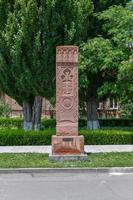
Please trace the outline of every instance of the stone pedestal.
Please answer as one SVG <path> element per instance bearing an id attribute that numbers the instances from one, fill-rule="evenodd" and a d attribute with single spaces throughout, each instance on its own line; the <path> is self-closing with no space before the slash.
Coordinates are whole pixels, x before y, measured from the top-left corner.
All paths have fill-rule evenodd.
<path id="1" fill-rule="evenodd" d="M 56 130 L 56 136 L 52 136 L 52 153 L 50 157 L 50 159 L 57 160 L 75 160 L 87 158 L 87 157 L 84 153 L 84 137 L 82 136 L 78 136 L 78 120 L 79 116 L 78 109 L 78 47 L 74 46 L 59 46 L 61 47 L 57 47 L 56 54 L 56 123 L 57 121 Z"/>
<path id="2" fill-rule="evenodd" d="M 53 136 L 52 139 L 52 155 L 73 155 L 84 154 L 84 137 L 82 136 Z"/>

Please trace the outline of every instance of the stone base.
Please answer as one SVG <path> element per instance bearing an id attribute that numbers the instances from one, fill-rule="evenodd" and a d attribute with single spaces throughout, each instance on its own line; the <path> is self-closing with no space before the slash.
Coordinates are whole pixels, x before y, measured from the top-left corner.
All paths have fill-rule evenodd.
<path id="1" fill-rule="evenodd" d="M 79 155 L 84 155 L 84 137 L 82 136 L 53 136 L 52 139 L 52 153 L 53 157 L 55 155 L 64 155 L 62 156 L 67 155 L 73 155 L 71 156 L 75 155 L 77 156 L 77 155 L 81 156 Z"/>
<path id="2" fill-rule="evenodd" d="M 87 154 L 75 155 L 54 155 L 50 154 L 49 156 L 49 160 L 52 161 L 84 161 L 88 159 Z"/>

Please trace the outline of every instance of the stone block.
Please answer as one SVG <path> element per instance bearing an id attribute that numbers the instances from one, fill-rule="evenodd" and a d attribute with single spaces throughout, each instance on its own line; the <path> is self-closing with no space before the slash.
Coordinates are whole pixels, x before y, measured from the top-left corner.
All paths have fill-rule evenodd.
<path id="1" fill-rule="evenodd" d="M 78 136 L 78 123 L 60 123 L 62 124 L 57 124 L 56 129 L 56 135 L 59 136 Z"/>
<path id="2" fill-rule="evenodd" d="M 76 46 L 59 46 L 61 47 L 57 47 L 56 52 L 56 123 L 57 121 L 56 130 L 56 136 L 52 136 L 52 154 L 50 155 L 50 159 L 57 160 L 79 160 L 77 159 L 83 160 L 87 157 L 84 153 L 84 137 L 82 136 L 78 136 L 78 124 L 79 114 L 78 107 L 79 109 L 78 87 L 78 47 Z"/>
<path id="3" fill-rule="evenodd" d="M 75 155 L 54 155 L 50 154 L 49 156 L 49 160 L 52 161 L 63 161 L 61 162 L 66 161 L 83 161 L 88 160 L 88 158 L 87 154 Z"/>
<path id="4" fill-rule="evenodd" d="M 53 136 L 52 139 L 52 155 L 79 155 L 84 154 L 84 137 L 82 136 Z"/>

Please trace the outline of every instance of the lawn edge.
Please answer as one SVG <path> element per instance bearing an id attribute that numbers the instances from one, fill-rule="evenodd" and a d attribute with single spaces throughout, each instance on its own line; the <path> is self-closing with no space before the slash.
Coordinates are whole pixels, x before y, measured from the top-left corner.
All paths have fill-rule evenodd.
<path id="1" fill-rule="evenodd" d="M 133 173 L 133 167 L 104 167 L 102 168 L 1 168 L 0 170 L 0 174 L 16 174 L 27 173 L 31 174 L 38 173 L 43 173 L 41 174 L 46 173 L 87 173 L 91 174 L 96 173 L 94 174 L 99 173 L 107 173 L 111 174 L 116 173 L 120 174 L 127 173 Z"/>

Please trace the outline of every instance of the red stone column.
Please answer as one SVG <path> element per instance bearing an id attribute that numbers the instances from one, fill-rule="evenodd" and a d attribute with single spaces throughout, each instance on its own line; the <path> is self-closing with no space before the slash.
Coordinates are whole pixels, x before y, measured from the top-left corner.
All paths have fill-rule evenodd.
<path id="1" fill-rule="evenodd" d="M 78 120 L 79 116 L 78 109 L 79 102 L 78 101 L 78 47 L 76 46 L 59 46 L 56 50 L 56 123 L 57 121 L 56 130 L 56 136 L 52 136 L 52 155 L 77 155 L 84 154 L 84 137 L 82 136 L 78 136 Z"/>

